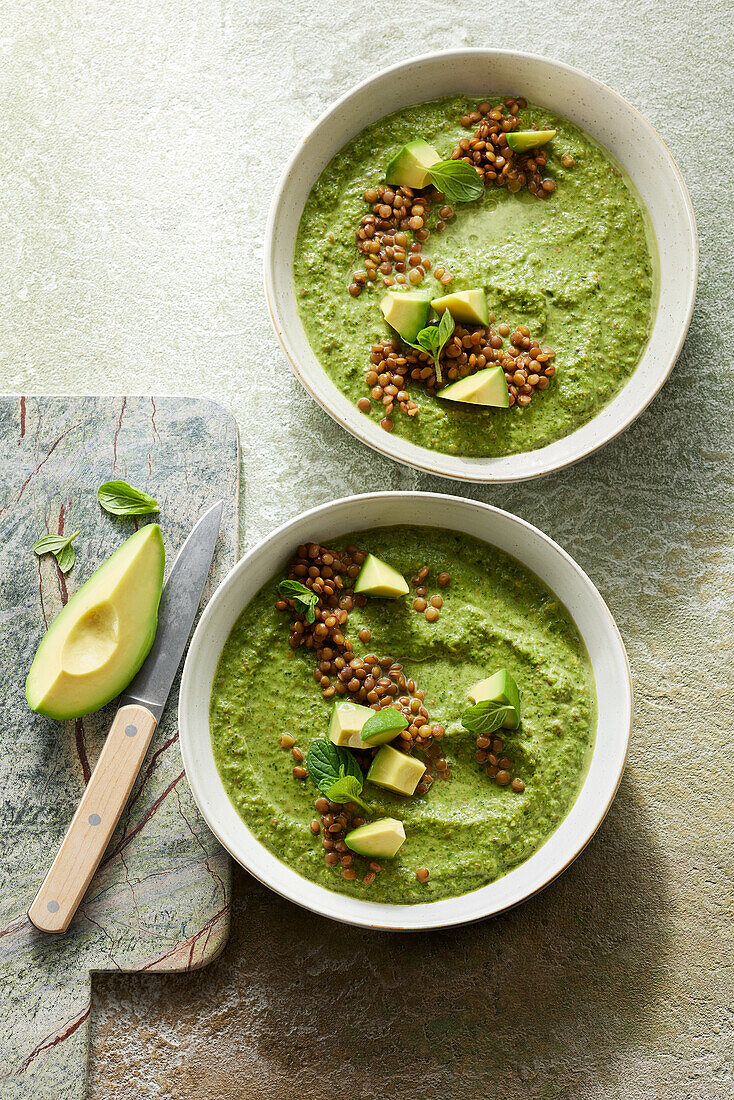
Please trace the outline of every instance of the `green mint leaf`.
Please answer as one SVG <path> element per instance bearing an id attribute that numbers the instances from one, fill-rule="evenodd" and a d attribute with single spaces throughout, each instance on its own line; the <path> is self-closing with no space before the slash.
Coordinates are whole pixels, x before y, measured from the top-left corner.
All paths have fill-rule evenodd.
<path id="1" fill-rule="evenodd" d="M 448 309 L 445 309 L 442 315 L 438 326 L 439 348 L 439 352 L 441 351 L 448 340 L 453 333 L 455 328 L 455 323 L 452 315 Z"/>
<path id="2" fill-rule="evenodd" d="M 464 728 L 475 734 L 488 734 L 498 729 L 502 724 L 506 717 L 514 713 L 514 707 L 487 700 L 480 702 L 464 711 L 461 717 L 461 721 Z"/>
<path id="3" fill-rule="evenodd" d="M 304 615 L 308 623 L 313 623 L 315 619 L 315 610 L 318 598 L 317 594 L 298 581 L 287 579 L 279 582 L 278 589 L 281 595 L 294 601 L 294 608 L 296 612 Z"/>
<path id="4" fill-rule="evenodd" d="M 364 742 L 379 733 L 390 730 L 400 731 L 407 728 L 409 723 L 404 714 L 393 707 L 387 707 L 379 711 L 366 721 L 361 731 L 361 738 Z"/>
<path id="5" fill-rule="evenodd" d="M 122 480 L 114 480 L 105 483 L 99 487 L 97 494 L 99 502 L 104 510 L 114 515 L 144 515 L 159 511 L 159 506 L 156 500 L 148 494 L 131 486 Z"/>
<path id="6" fill-rule="evenodd" d="M 471 201 L 480 197 L 484 190 L 484 185 L 482 179 L 474 168 L 462 159 L 437 162 L 428 171 L 430 180 L 434 187 L 445 195 L 447 200 L 454 203 Z"/>
<path id="7" fill-rule="evenodd" d="M 361 806 L 366 812 L 371 813 L 371 807 L 360 798 L 363 785 L 361 780 L 350 774 L 337 780 L 330 785 L 319 788 L 330 801 L 343 804 L 353 802 Z"/>
<path id="8" fill-rule="evenodd" d="M 71 536 L 55 535 L 49 535 L 43 536 L 37 540 L 33 547 L 33 551 L 39 556 L 51 552 L 55 557 L 59 568 L 64 575 L 70 571 L 75 561 L 75 552 L 71 542 L 81 533 L 77 530 Z"/>
<path id="9" fill-rule="evenodd" d="M 351 775 L 362 783 L 362 772 L 356 760 L 348 750 L 340 746 L 336 746 L 328 738 L 320 738 L 313 742 L 307 754 L 306 766 L 310 776 L 316 787 L 324 793 L 326 789 L 339 780 Z"/>
<path id="10" fill-rule="evenodd" d="M 442 374 L 439 359 L 442 350 L 455 329 L 455 323 L 449 310 L 445 309 L 438 324 L 429 326 L 423 329 L 417 334 L 416 343 L 409 345 L 429 354 L 433 361 L 437 382 L 442 383 Z"/>

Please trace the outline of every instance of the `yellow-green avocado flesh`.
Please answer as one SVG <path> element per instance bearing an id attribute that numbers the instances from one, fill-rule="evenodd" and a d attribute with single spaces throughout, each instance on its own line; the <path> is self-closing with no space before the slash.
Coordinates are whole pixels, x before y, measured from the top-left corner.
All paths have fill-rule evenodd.
<path id="1" fill-rule="evenodd" d="M 51 625 L 40 643 L 28 675 L 25 688 L 27 701 L 34 711 L 56 719 L 73 719 L 98 710 L 117 696 L 130 682 L 140 668 L 152 645 L 156 634 L 158 609 L 163 583 L 165 555 L 160 526 L 150 523 L 135 533 L 101 565 L 73 596 Z"/>

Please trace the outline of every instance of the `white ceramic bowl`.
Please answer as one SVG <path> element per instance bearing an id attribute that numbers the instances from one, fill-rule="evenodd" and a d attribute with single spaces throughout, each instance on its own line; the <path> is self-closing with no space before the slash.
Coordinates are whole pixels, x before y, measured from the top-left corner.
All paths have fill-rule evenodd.
<path id="1" fill-rule="evenodd" d="M 690 322 L 697 282 L 698 252 L 694 216 L 687 190 L 673 159 L 659 136 L 635 109 L 606 85 L 564 64 L 546 58 L 501 50 L 463 49 L 417 57 L 376 74 L 344 95 L 319 119 L 294 152 L 283 173 L 272 200 L 265 236 L 265 291 L 272 322 L 278 338 L 299 379 L 315 400 L 341 425 L 375 450 L 426 472 L 476 482 L 502 482 L 528 479 L 565 467 L 596 451 L 630 425 L 643 411 L 667 379 L 679 353 Z M 311 188 L 328 162 L 346 143 L 369 124 L 405 106 L 438 97 L 460 94 L 480 96 L 515 93 L 571 119 L 606 147 L 629 174 L 648 209 L 658 244 L 660 259 L 660 298 L 651 339 L 634 374 L 614 399 L 594 419 L 561 440 L 531 452 L 501 458 L 474 458 L 444 455 L 385 432 L 343 395 L 329 378 L 312 351 L 298 313 L 293 279 L 292 262 L 300 217 Z"/>
<path id="2" fill-rule="evenodd" d="M 429 929 L 466 923 L 506 910 L 543 888 L 579 854 L 602 822 L 616 791 L 624 768 L 632 719 L 632 687 L 625 649 L 615 622 L 596 588 L 569 555 L 536 528 L 512 515 L 482 503 L 439 494 L 387 492 L 350 497 L 324 504 L 293 519 L 264 539 L 233 568 L 210 600 L 191 642 L 182 678 L 179 708 L 180 740 L 187 777 L 200 810 L 214 834 L 240 864 L 273 890 L 312 911 L 347 923 L 373 928 L 408 930 Z M 555 592 L 573 616 L 590 656 L 598 697 L 598 727 L 590 768 L 577 799 L 565 820 L 539 850 L 506 876 L 474 892 L 450 899 L 411 905 L 381 904 L 345 896 L 313 883 L 282 863 L 252 835 L 228 798 L 214 761 L 209 730 L 209 700 L 218 658 L 238 615 L 257 592 L 287 561 L 298 544 L 314 540 L 323 542 L 360 529 L 404 523 L 406 515 L 415 523 L 459 531 L 491 543 L 519 559 Z"/>

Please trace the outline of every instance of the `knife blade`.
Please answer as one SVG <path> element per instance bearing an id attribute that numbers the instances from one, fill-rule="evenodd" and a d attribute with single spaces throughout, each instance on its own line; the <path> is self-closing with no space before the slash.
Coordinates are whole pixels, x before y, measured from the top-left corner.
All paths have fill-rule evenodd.
<path id="1" fill-rule="evenodd" d="M 28 912 L 29 920 L 41 931 L 58 933 L 66 930 L 99 864 L 127 801 L 162 713 L 187 643 L 214 553 L 224 503 L 220 500 L 201 517 L 189 535 L 175 560 L 162 594 L 154 643 L 139 672 L 120 698 L 118 708 L 98 761 L 57 855 Z"/>
<path id="2" fill-rule="evenodd" d="M 224 501 L 220 501 L 209 509 L 199 520 L 187 538 L 174 563 L 162 594 L 158 615 L 158 625 L 153 645 L 143 665 L 120 699 L 120 706 L 141 705 L 151 712 L 158 723 L 183 654 L 199 604 L 212 559 L 219 529 Z"/>

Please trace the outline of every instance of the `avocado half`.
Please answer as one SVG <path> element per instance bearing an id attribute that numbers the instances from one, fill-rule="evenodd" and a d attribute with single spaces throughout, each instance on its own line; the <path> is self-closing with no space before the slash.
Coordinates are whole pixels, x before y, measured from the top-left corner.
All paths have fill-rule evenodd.
<path id="1" fill-rule="evenodd" d="M 56 719 L 73 719 L 96 711 L 120 694 L 138 672 L 154 641 L 164 573 L 165 555 L 160 526 L 151 523 L 137 531 L 102 564 L 72 597 L 42 638 L 27 677 L 25 691 L 31 710 Z"/>

